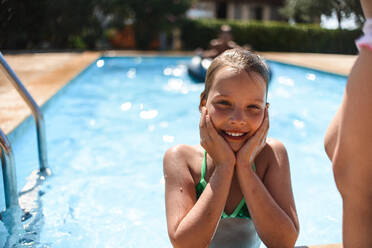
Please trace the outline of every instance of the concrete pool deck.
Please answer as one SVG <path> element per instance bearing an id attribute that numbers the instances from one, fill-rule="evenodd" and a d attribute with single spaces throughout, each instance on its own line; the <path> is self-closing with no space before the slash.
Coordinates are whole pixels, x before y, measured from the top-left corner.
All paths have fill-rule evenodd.
<path id="1" fill-rule="evenodd" d="M 352 67 L 357 57 L 356 55 L 349 55 L 327 54 L 301 53 L 280 53 L 268 52 L 266 53 L 260 53 L 267 59 L 285 63 L 290 64 L 296 65 L 309 68 L 333 73 L 346 76 L 350 73 Z"/>
<path id="2" fill-rule="evenodd" d="M 132 56 L 143 55 L 147 56 L 160 55 L 185 56 L 191 56 L 195 53 L 185 52 L 174 52 L 170 53 L 127 51 L 110 51 L 108 52 L 92 52 L 70 53 L 36 53 L 14 54 L 6 54 L 5 58 L 30 93 L 38 104 L 42 105 L 60 89 L 89 65 L 102 55 L 109 56 Z M 291 53 L 278 53 L 266 52 L 261 54 L 267 59 L 316 69 L 344 75 L 348 75 L 357 56 L 349 55 L 313 54 Z M 0 127 L 7 135 L 32 113 L 21 97 L 1 71 L 0 72 Z M 341 248 L 342 244 L 330 244 L 326 245 L 322 245 L 302 246 L 297 248 Z"/>
<path id="3" fill-rule="evenodd" d="M 38 53 L 28 54 L 6 55 L 4 56 L 8 63 L 40 107 L 42 105 L 60 89 L 97 58 L 102 54 L 98 52 L 84 52 L 82 53 Z M 9 133 L 32 113 L 29 108 L 10 82 L 0 70 L 0 128 L 7 134 Z"/>

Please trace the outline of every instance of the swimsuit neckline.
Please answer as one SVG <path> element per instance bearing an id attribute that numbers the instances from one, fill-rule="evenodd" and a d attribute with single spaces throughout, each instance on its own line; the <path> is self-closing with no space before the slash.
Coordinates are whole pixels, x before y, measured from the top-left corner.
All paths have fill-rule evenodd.
<path id="1" fill-rule="evenodd" d="M 242 198 L 240 202 L 238 204 L 235 209 L 230 215 L 225 213 L 225 211 L 223 211 L 221 218 L 227 218 L 244 217 L 250 218 L 250 216 L 247 208 L 245 202 L 244 196 L 242 196 Z M 197 188 L 197 193 L 201 191 L 202 192 L 206 186 L 207 184 L 205 178 L 207 163 L 207 153 L 208 152 L 204 151 L 204 156 L 201 171 L 201 178 L 196 188 Z M 253 165 L 253 169 L 256 170 L 254 163 Z M 243 212 L 247 212 L 245 214 L 246 215 L 248 216 L 244 216 L 244 214 Z M 244 211 L 243 208 L 243 207 L 245 207 Z"/>

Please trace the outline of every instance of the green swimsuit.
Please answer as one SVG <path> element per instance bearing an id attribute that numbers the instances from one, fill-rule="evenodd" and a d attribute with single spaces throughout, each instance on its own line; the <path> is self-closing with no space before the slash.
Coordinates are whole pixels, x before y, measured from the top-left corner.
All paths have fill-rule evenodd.
<path id="1" fill-rule="evenodd" d="M 221 219 L 226 218 L 249 218 L 250 220 L 250 214 L 246 205 L 244 197 L 242 199 L 236 208 L 230 216 L 223 211 L 221 218 Z M 197 199 L 198 199 L 204 190 L 207 184 L 205 180 L 206 169 L 207 161 L 207 152 L 205 151 L 203 162 L 201 170 L 201 178 L 199 182 L 196 186 L 196 191 Z M 254 164 L 252 169 L 256 170 Z"/>

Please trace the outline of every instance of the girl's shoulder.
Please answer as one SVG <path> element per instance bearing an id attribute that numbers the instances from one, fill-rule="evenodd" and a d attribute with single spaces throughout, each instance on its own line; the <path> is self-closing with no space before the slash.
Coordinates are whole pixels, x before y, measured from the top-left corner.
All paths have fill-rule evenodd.
<path id="1" fill-rule="evenodd" d="M 257 159 L 258 163 L 264 165 L 261 169 L 263 174 L 271 167 L 281 166 L 284 164 L 288 164 L 288 158 L 287 151 L 283 143 L 280 141 L 276 139 L 272 138 L 267 138 L 265 146 L 257 157 Z"/>
<path id="2" fill-rule="evenodd" d="M 265 149 L 266 147 L 275 154 L 279 155 L 280 154 L 286 153 L 286 149 L 283 143 L 280 141 L 274 138 L 267 138 Z"/>
<path id="3" fill-rule="evenodd" d="M 203 148 L 199 145 L 194 146 L 181 144 L 171 147 L 165 152 L 163 162 L 165 170 L 172 169 L 188 169 L 192 173 L 193 177 L 197 171 L 201 169 L 201 162 L 203 158 L 204 154 Z"/>
<path id="4" fill-rule="evenodd" d="M 184 144 L 179 144 L 171 147 L 165 152 L 164 159 L 172 159 L 183 160 L 187 161 L 195 157 L 196 156 L 200 156 L 204 151 L 200 146 L 200 145 L 193 146 Z"/>
<path id="5" fill-rule="evenodd" d="M 276 139 L 272 138 L 267 138 L 266 143 L 263 149 L 259 155 L 262 156 L 263 156 L 269 159 L 276 159 L 283 156 L 287 156 L 287 152 L 285 147 L 283 143 L 280 141 Z"/>

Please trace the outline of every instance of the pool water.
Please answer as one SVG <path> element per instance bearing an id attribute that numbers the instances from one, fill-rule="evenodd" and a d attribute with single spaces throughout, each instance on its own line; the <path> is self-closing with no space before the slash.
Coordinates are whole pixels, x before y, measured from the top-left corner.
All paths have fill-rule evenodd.
<path id="1" fill-rule="evenodd" d="M 164 201 L 164 182 L 162 172 L 162 156 L 170 146 L 177 144 L 199 144 L 198 124 L 200 115 L 198 110 L 199 96 L 204 84 L 195 84 L 187 74 L 186 66 L 190 57 L 136 57 L 114 58 L 103 57 L 96 61 L 64 88 L 43 107 L 45 115 L 49 164 L 53 174 L 41 186 L 41 193 L 38 198 L 42 220 L 34 230 L 37 235 L 22 246 L 36 247 L 171 247 L 167 234 Z M 341 200 L 334 183 L 331 166 L 324 152 L 323 139 L 326 129 L 342 99 L 346 78 L 335 75 L 269 61 L 274 76 L 269 93 L 270 111 L 270 136 L 281 140 L 287 147 L 291 168 L 292 183 L 301 229 L 297 245 L 336 243 L 341 242 L 342 211 Z M 16 160 L 19 191 L 26 184 L 27 178 L 38 166 L 35 129 L 30 117 L 10 135 Z M 8 237 L 6 230 L 0 228 L 1 241 Z M 3 200 L 2 187 L 0 196 Z M 5 204 L 1 202 L 2 209 Z"/>

